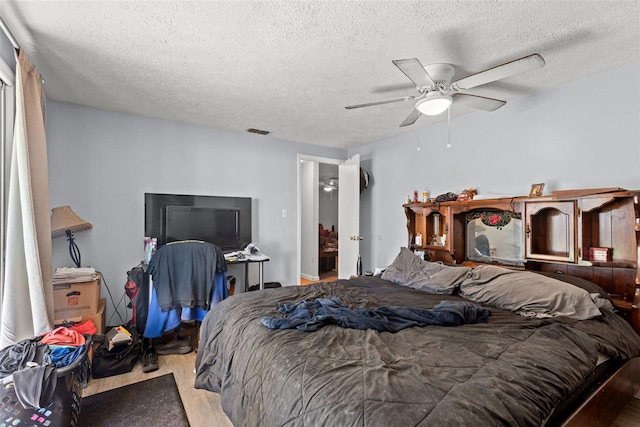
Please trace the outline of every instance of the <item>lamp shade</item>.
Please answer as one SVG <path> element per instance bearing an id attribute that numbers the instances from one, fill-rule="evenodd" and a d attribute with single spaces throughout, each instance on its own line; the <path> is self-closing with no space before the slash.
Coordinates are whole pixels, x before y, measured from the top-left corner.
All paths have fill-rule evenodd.
<path id="1" fill-rule="evenodd" d="M 428 115 L 437 115 L 442 113 L 450 106 L 452 102 L 452 97 L 435 92 L 431 92 L 426 95 L 426 97 L 420 100 L 416 103 L 415 108 L 423 114 Z"/>
<path id="2" fill-rule="evenodd" d="M 92 224 L 84 220 L 74 213 L 70 207 L 71 206 L 61 206 L 52 209 L 51 222 L 51 227 L 52 237 L 62 236 L 66 234 L 66 230 L 70 230 L 72 233 L 92 228 Z"/>

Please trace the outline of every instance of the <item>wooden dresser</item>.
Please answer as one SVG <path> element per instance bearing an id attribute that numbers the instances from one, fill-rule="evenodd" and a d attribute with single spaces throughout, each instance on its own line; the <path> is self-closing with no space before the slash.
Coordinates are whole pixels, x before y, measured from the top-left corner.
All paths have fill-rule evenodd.
<path id="1" fill-rule="evenodd" d="M 552 192 L 552 196 L 534 197 L 518 197 L 460 201 L 416 203 L 403 205 L 407 219 L 408 248 L 423 252 L 426 259 L 454 264 L 479 262 L 501 264 L 515 268 L 545 272 L 558 272 L 586 279 L 600 286 L 611 295 L 619 314 L 629 322 L 636 332 L 640 333 L 640 275 L 638 267 L 640 260 L 640 191 L 607 188 Z M 518 242 L 517 254 L 518 262 L 504 262 L 494 256 L 495 248 L 480 257 L 479 261 L 470 256 L 470 248 L 479 253 L 485 251 L 475 248 L 468 227 L 471 218 L 481 218 L 487 226 L 499 226 L 511 218 L 517 219 L 512 226 L 513 240 Z"/>

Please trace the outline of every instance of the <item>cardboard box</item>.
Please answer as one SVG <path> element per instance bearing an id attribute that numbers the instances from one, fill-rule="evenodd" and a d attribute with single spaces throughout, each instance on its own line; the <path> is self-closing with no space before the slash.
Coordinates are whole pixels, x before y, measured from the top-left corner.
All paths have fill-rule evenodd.
<path id="1" fill-rule="evenodd" d="M 57 282 L 53 284 L 54 310 L 54 323 L 59 324 L 65 320 L 80 321 L 84 315 L 94 314 L 98 312 L 100 293 L 100 277 L 96 275 L 93 280 L 82 282 Z"/>
<path id="2" fill-rule="evenodd" d="M 98 309 L 96 313 L 85 315 L 81 318 L 83 322 L 87 320 L 92 320 L 97 330 L 97 334 L 105 334 L 106 314 L 105 315 L 106 307 L 106 298 L 100 298 Z"/>

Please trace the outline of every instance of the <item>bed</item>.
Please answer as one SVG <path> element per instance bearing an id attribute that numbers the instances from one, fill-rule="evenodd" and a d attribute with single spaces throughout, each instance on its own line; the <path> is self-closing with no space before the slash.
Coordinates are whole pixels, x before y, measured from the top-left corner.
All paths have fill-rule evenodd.
<path id="1" fill-rule="evenodd" d="M 640 355 L 640 338 L 623 319 L 614 313 L 603 290 L 588 281 L 529 272 L 513 272 L 495 267 L 452 267 L 426 262 L 402 251 L 382 277 L 363 277 L 301 287 L 294 286 L 236 295 L 216 305 L 202 322 L 196 364 L 196 387 L 220 393 L 222 408 L 235 425 L 304 426 L 386 426 L 442 425 L 470 426 L 513 425 L 524 426 L 559 425 L 594 387 L 630 360 Z M 487 321 L 449 326 L 407 327 L 396 332 L 346 328 L 328 321 L 312 332 L 295 329 L 270 329 L 262 320 L 286 318 L 278 305 L 337 298 L 342 305 L 358 310 L 383 307 L 409 307 L 431 310 L 443 301 L 466 303 L 491 311 Z"/>

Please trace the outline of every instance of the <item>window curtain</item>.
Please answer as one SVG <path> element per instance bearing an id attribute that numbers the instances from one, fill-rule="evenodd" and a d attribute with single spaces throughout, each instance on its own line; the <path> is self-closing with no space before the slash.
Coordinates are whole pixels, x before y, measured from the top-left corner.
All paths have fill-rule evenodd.
<path id="1" fill-rule="evenodd" d="M 7 207 L 6 265 L 2 304 L 2 320 L 0 326 L 0 349 L 24 339 L 51 331 L 53 324 L 53 300 L 51 246 L 51 229 L 46 142 L 44 123 L 44 96 L 41 84 L 41 76 L 20 49 L 16 67 L 16 111 L 12 154 L 10 170 Z"/>

